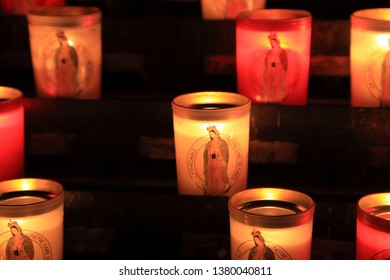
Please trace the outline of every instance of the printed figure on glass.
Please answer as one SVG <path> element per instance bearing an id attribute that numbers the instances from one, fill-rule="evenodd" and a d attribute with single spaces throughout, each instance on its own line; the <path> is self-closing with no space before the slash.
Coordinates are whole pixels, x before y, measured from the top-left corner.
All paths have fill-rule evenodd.
<path id="1" fill-rule="evenodd" d="M 390 35 L 385 35 L 387 36 L 383 36 L 383 46 L 374 51 L 369 57 L 367 61 L 366 65 L 364 69 L 365 83 L 371 95 L 374 99 L 378 100 L 379 107 L 384 107 L 390 105 Z"/>
<path id="2" fill-rule="evenodd" d="M 277 33 L 272 32 L 267 36 L 268 46 L 262 45 L 256 50 L 252 56 L 249 69 L 249 76 L 253 88 L 257 94 L 257 101 L 267 103 L 281 103 L 293 95 L 299 82 L 300 77 L 301 61 L 297 52 L 290 46 L 288 44 L 281 41 Z"/>
<path id="3" fill-rule="evenodd" d="M 197 187 L 206 195 L 225 195 L 233 188 L 241 173 L 243 161 L 243 157 L 240 145 L 234 138 L 227 135 L 222 135 L 215 125 L 211 125 L 206 128 L 208 135 L 199 139 L 190 147 L 187 162 L 188 171 Z"/>
<path id="4" fill-rule="evenodd" d="M 34 259 L 34 248 L 33 244 L 31 240 L 28 236 L 24 235 L 21 228 L 16 221 L 11 221 L 7 224 L 12 235 L 12 237 L 8 240 L 6 248 L 6 258 L 9 260 L 30 260 Z"/>
<path id="5" fill-rule="evenodd" d="M 51 37 L 57 40 L 52 40 L 46 48 L 43 55 L 44 82 L 48 92 L 54 97 L 65 98 L 76 98 L 82 96 L 84 91 L 90 82 L 93 69 L 92 59 L 90 53 L 86 47 L 76 41 L 72 40 L 71 36 L 67 34 L 64 30 L 59 30 Z"/>
<path id="6" fill-rule="evenodd" d="M 261 260 L 291 260 L 291 256 L 281 247 L 277 245 L 267 241 L 262 235 L 260 230 L 254 228 L 250 234 L 253 238 L 244 242 L 239 245 L 235 253 L 235 259 Z"/>
<path id="7" fill-rule="evenodd" d="M 48 240 L 44 236 L 37 232 L 26 229 L 21 226 L 22 222 L 19 223 L 16 221 L 9 220 L 8 224 L 4 219 L 0 225 L 0 259 L 15 260 L 52 260 L 52 248 Z"/>

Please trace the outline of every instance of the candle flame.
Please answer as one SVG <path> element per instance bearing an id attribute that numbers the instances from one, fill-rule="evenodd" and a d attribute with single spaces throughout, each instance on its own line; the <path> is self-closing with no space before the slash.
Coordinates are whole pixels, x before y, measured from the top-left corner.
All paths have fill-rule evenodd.
<path id="1" fill-rule="evenodd" d="M 31 186 L 28 181 L 24 180 L 21 182 L 21 186 L 22 190 L 30 190 L 31 188 Z"/>
<path id="2" fill-rule="evenodd" d="M 387 195 L 386 193 L 385 200 L 389 205 L 390 203 L 390 193 L 388 193 Z"/>
<path id="3" fill-rule="evenodd" d="M 67 41 L 69 46 L 74 46 L 74 42 L 72 40 L 68 39 Z"/>
<path id="4" fill-rule="evenodd" d="M 377 45 L 384 48 L 389 49 L 389 45 L 390 41 L 389 43 L 390 35 L 388 34 L 380 34 L 376 36 Z"/>

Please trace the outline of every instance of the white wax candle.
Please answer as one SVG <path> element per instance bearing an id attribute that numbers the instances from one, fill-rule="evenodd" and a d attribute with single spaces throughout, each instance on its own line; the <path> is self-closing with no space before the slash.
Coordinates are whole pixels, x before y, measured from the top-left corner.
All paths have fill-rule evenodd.
<path id="1" fill-rule="evenodd" d="M 229 200 L 230 237 L 231 239 L 231 259 L 238 259 L 261 260 L 303 260 L 310 259 L 311 255 L 312 228 L 313 224 L 314 202 L 309 196 L 299 192 L 285 189 L 271 188 L 258 188 L 256 189 L 250 189 L 234 194 Z"/>
<path id="2" fill-rule="evenodd" d="M 204 194 L 204 190 L 207 186 L 205 175 L 206 170 L 204 154 L 207 144 L 212 142 L 207 129 L 214 126 L 219 131 L 221 140 L 226 141 L 228 150 L 229 158 L 224 168 L 226 168 L 228 180 L 225 190 L 229 190 L 228 194 L 242 190 L 246 188 L 247 184 L 249 137 L 249 114 L 237 119 L 214 121 L 210 122 L 191 120 L 179 117 L 175 117 L 174 135 L 175 139 L 175 150 L 177 165 L 177 172 L 180 194 Z M 219 195 L 226 195 L 222 190 Z"/>
<path id="3" fill-rule="evenodd" d="M 260 225 L 256 226 L 244 224 L 230 218 L 231 253 L 231 259 L 249 259 L 250 256 L 256 256 L 256 259 L 303 260 L 310 259 L 311 255 L 312 227 L 312 221 L 299 226 L 283 228 L 265 228 Z M 256 242 L 256 231 L 259 231 L 265 242 L 264 243 Z M 256 251 L 260 253 L 257 254 L 253 253 Z M 251 235 L 253 231 L 255 236 Z"/>
<path id="4" fill-rule="evenodd" d="M 59 260 L 63 258 L 63 205 L 54 210 L 41 215 L 21 217 L 2 217 L 0 214 L 0 259 L 22 260 L 23 259 L 46 260 Z M 11 224 L 16 226 L 9 227 Z"/>
<path id="5" fill-rule="evenodd" d="M 209 195 L 215 195 L 228 196 L 246 188 L 247 182 L 249 141 L 250 117 L 250 100 L 244 96 L 232 93 L 214 92 L 200 92 L 198 93 L 186 94 L 175 98 L 172 104 L 173 112 L 175 147 L 178 187 L 180 194 Z"/>
<path id="6" fill-rule="evenodd" d="M 15 260 L 58 260 L 63 258 L 63 207 L 64 192 L 62 186 L 57 182 L 41 179 L 34 179 L 25 178 L 5 181 L 0 182 L 0 259 Z"/>
<path id="7" fill-rule="evenodd" d="M 55 8 L 32 9 L 27 15 L 29 26 L 30 44 L 32 60 L 37 93 L 41 97 L 55 97 L 89 99 L 99 99 L 101 94 L 101 58 L 102 54 L 101 37 L 101 25 L 100 21 L 101 15 L 98 9 L 75 7 L 59 7 Z"/>

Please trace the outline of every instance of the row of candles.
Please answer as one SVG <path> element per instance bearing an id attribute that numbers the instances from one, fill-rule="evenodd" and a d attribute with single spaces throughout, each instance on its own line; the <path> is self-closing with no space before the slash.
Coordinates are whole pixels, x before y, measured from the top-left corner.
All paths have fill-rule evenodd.
<path id="1" fill-rule="evenodd" d="M 236 67 L 238 92 L 247 96 L 255 103 L 275 103 L 291 105 L 307 105 L 310 58 L 312 19 L 310 12 L 302 10 L 278 10 L 260 9 L 251 11 L 245 11 L 238 14 L 236 20 Z M 351 107 L 386 107 L 390 102 L 390 8 L 375 8 L 355 11 L 351 16 L 350 64 L 351 94 Z"/>
<path id="2" fill-rule="evenodd" d="M 202 195 L 229 196 L 231 251 L 231 259 L 310 259 L 315 202 L 306 194 L 289 189 L 273 188 L 247 188 L 250 118 L 251 101 L 246 96 L 227 92 L 196 92 L 176 96 L 172 102 L 177 179 L 179 195 Z M 359 199 L 357 210 L 357 224 L 356 259 L 386 259 L 390 257 L 390 193 L 374 193 Z"/>
<path id="3" fill-rule="evenodd" d="M 179 195 L 200 195 L 229 196 L 228 205 L 230 219 L 231 259 L 310 259 L 311 253 L 313 219 L 316 203 L 306 194 L 288 189 L 264 187 L 247 189 L 250 100 L 242 95 L 224 92 L 196 92 L 178 96 L 172 100 L 178 189 Z M 0 157 L 4 159 L 0 164 L 1 175 L 0 182 L 0 259 L 61 259 L 63 254 L 63 235 L 64 189 L 60 183 L 51 180 L 32 178 L 23 178 L 24 152 L 24 111 L 21 92 L 13 88 L 0 87 L 0 126 L 2 147 Z M 390 193 L 374 193 L 361 198 L 357 203 L 356 259 L 388 259 L 390 255 Z"/>
<path id="4" fill-rule="evenodd" d="M 223 92 L 198 92 L 179 95 L 172 100 L 172 105 L 178 189 L 180 195 L 202 195 L 229 196 L 229 205 L 231 244 L 231 258 L 236 259 L 310 259 L 313 218 L 315 203 L 308 195 L 293 190 L 273 188 L 247 189 L 250 118 L 251 103 L 258 102 L 293 104 L 304 104 L 307 89 L 311 22 L 311 14 L 305 11 L 289 10 L 256 10 L 243 12 L 237 19 L 237 71 L 240 88 L 249 88 L 240 94 Z M 62 255 L 64 190 L 60 183 L 48 180 L 23 178 L 24 152 L 24 123 L 22 93 L 16 89 L 1 87 L 0 117 L 1 143 L 6 148 L 1 150 L 1 157 L 8 160 L 0 162 L 0 259 L 61 259 Z M 32 56 L 38 94 L 42 97 L 58 97 L 87 98 L 87 92 L 99 92 L 100 59 L 100 11 L 91 7 L 38 8 L 28 12 Z M 390 249 L 390 194 L 371 194 L 357 202 L 357 259 L 389 258 L 387 253 Z M 387 29 L 382 26 L 385 21 L 384 10 L 379 9 L 382 20 L 369 20 L 365 17 L 379 10 L 357 12 L 354 22 L 365 22 L 357 29 L 364 34 L 370 28 L 370 34 Z M 271 47 L 262 44 L 262 40 L 269 40 Z M 374 25 L 378 30 L 372 31 Z M 248 92 L 255 89 L 254 94 Z"/>
<path id="5" fill-rule="evenodd" d="M 312 14 L 304 10 L 280 9 L 256 9 L 241 11 L 236 17 L 236 62 L 237 92 L 248 97 L 254 103 L 274 103 L 288 105 L 307 105 L 308 93 L 312 25 Z M 65 6 L 55 7 L 34 8 L 27 12 L 31 55 L 37 95 L 41 97 L 49 97 L 91 99 L 100 99 L 102 50 L 101 37 L 101 21 L 102 15 L 100 9 L 93 7 L 82 7 Z M 351 89 L 351 106 L 356 107 L 384 107 L 390 102 L 390 31 L 390 8 L 374 8 L 354 12 L 351 16 L 350 69 Z"/>
<path id="6" fill-rule="evenodd" d="M 229 199 L 231 259 L 310 259 L 311 253 L 313 219 L 315 204 L 311 198 L 303 193 L 287 189 L 271 188 L 256 188 L 246 190 L 247 186 L 250 103 L 276 103 L 290 105 L 306 105 L 309 73 L 312 16 L 309 12 L 301 10 L 276 10 L 258 9 L 239 13 L 236 18 L 236 63 L 238 91 L 240 95 L 217 92 L 202 92 L 186 94 L 177 97 L 172 101 L 178 186 L 180 194 L 228 195 Z M 390 9 L 368 9 L 354 12 L 351 17 L 351 105 L 357 107 L 383 107 L 390 101 L 390 92 L 386 93 L 390 77 L 390 57 L 387 53 L 390 49 Z M 361 198 L 357 204 L 356 243 L 356 259 L 390 259 L 390 193 L 376 193 Z"/>

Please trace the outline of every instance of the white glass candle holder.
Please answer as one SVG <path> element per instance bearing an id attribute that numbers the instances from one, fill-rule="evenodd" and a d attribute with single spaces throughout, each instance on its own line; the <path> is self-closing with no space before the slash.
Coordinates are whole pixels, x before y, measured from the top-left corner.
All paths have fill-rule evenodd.
<path id="1" fill-rule="evenodd" d="M 59 260 L 63 258 L 63 212 L 64 190 L 61 184 L 50 180 L 30 178 L 25 178 L 0 182 L 0 259 L 13 260 Z"/>
<path id="2" fill-rule="evenodd" d="M 274 103 L 290 105 L 307 105 L 310 58 L 311 38 L 312 17 L 309 12 L 301 10 L 273 9 L 265 9 L 241 12 L 236 19 L 236 64 L 238 92 L 248 97 L 255 103 Z"/>
<path id="3" fill-rule="evenodd" d="M 172 102 L 176 163 L 179 194 L 228 196 L 246 188 L 247 184 L 249 137 L 250 123 L 250 101 L 247 97 L 235 93 L 221 92 L 196 92 L 177 96 Z"/>
<path id="4" fill-rule="evenodd" d="M 235 19 L 240 12 L 248 10 L 263 9 L 266 7 L 266 0 L 201 0 L 201 5 L 202 15 L 203 19 L 209 20 L 226 19 Z"/>
<path id="5" fill-rule="evenodd" d="M 390 105 L 390 8 L 375 8 L 355 11 L 351 16 L 350 64 L 351 88 L 351 106 L 356 107 L 381 107 Z"/>
<path id="6" fill-rule="evenodd" d="M 23 96 L 22 92 L 16 89 L 8 87 L 0 87 L 0 181 L 1 181 L 23 177 L 24 171 L 24 113 Z"/>
<path id="7" fill-rule="evenodd" d="M 390 260 L 390 193 L 377 193 L 364 196 L 358 201 L 357 208 L 356 243 L 356 258 L 359 260 Z"/>
<path id="8" fill-rule="evenodd" d="M 310 197 L 300 192 L 285 189 L 275 188 L 259 188 L 255 189 L 249 189 L 238 193 L 230 197 L 228 205 L 229 209 L 230 223 L 231 253 L 231 259 L 264 260 L 301 260 L 310 259 L 311 255 L 312 232 L 313 218 L 315 203 Z"/>
<path id="9" fill-rule="evenodd" d="M 101 12 L 98 8 L 92 7 L 81 7 L 66 6 L 60 7 L 37 8 L 30 10 L 27 15 L 30 39 L 31 54 L 37 93 L 39 97 L 60 98 L 99 99 L 101 96 L 101 61 L 102 57 L 101 34 Z"/>
<path id="10" fill-rule="evenodd" d="M 65 0 L 1 0 L 1 9 L 2 13 L 7 14 L 26 15 L 29 10 L 33 8 L 42 7 L 51 7 L 64 6 L 65 2 Z"/>

